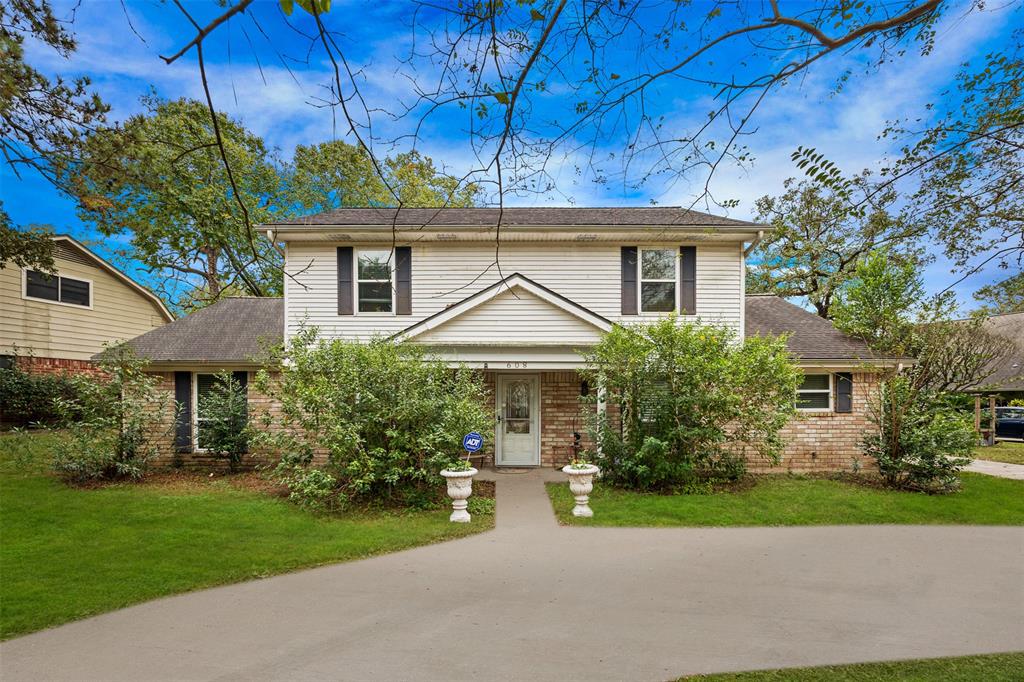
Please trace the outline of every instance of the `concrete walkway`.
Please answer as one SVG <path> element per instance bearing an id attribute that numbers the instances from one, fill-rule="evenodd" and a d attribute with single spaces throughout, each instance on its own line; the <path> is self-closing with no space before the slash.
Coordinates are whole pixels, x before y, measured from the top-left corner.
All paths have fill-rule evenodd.
<path id="1" fill-rule="evenodd" d="M 985 460 L 975 460 L 964 470 L 1000 477 L 1020 480 L 1024 480 L 1024 465 L 1014 464 Z"/>
<path id="2" fill-rule="evenodd" d="M 0 644 L 0 677 L 7 682 L 43 679 L 110 680 L 189 679 L 214 680 L 663 680 L 690 673 L 1024 650 L 1024 529 L 1001 527 L 851 527 L 672 529 L 567 528 L 556 525 L 541 480 L 562 478 L 551 471 L 496 475 L 498 529 L 478 536 L 389 555 L 162 599 Z"/>

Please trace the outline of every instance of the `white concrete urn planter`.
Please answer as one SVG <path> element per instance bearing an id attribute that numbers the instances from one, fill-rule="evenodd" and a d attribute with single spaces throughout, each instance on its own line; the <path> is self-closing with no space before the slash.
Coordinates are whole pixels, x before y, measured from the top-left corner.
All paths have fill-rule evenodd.
<path id="1" fill-rule="evenodd" d="M 467 523 L 471 521 L 471 516 L 467 510 L 468 500 L 472 492 L 472 479 L 479 471 L 474 468 L 464 470 L 443 470 L 439 473 L 447 480 L 447 494 L 452 500 L 453 510 L 449 518 L 450 522 Z"/>
<path id="2" fill-rule="evenodd" d="M 570 489 L 575 499 L 575 506 L 572 512 L 575 517 L 593 517 L 593 512 L 589 505 L 589 496 L 593 489 L 593 477 L 600 471 L 597 466 L 589 464 L 584 467 L 575 467 L 571 464 L 563 467 L 562 471 L 568 475 Z"/>

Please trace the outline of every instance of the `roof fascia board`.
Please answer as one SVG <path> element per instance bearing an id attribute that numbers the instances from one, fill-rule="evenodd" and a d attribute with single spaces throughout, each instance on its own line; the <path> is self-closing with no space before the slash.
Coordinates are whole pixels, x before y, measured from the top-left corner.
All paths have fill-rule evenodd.
<path id="1" fill-rule="evenodd" d="M 676 224 L 658 224 L 654 223 L 643 225 L 623 224 L 579 225 L 507 224 L 502 223 L 501 231 L 525 231 L 530 230 L 575 232 L 576 231 L 638 230 L 647 231 L 654 229 L 675 230 L 702 232 L 712 232 L 724 230 L 748 232 L 756 235 L 757 231 L 770 231 L 775 229 L 771 226 L 755 224 L 725 225 Z M 359 224 L 329 223 L 320 224 L 288 223 L 286 224 L 268 224 L 256 225 L 258 229 L 272 231 L 276 233 L 286 232 L 349 231 L 386 231 L 390 233 L 394 230 L 435 231 L 443 231 L 447 232 L 496 230 L 496 224 L 471 225 L 454 225 L 438 223 L 418 224 Z"/>

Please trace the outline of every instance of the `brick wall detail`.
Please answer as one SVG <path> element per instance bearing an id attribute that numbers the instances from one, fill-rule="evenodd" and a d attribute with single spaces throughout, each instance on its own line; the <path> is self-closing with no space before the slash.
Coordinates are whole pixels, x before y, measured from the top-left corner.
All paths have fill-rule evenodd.
<path id="1" fill-rule="evenodd" d="M 16 360 L 17 367 L 28 374 L 89 374 L 98 375 L 103 373 L 93 361 L 83 360 L 30 356 L 18 356 Z"/>
<path id="2" fill-rule="evenodd" d="M 845 414 L 827 412 L 801 413 L 784 428 L 783 435 L 787 443 L 781 462 L 774 467 L 753 455 L 749 460 L 749 471 L 756 473 L 803 473 L 850 470 L 857 460 L 864 469 L 873 469 L 874 463 L 860 453 L 861 440 L 871 427 L 867 417 L 868 400 L 878 389 L 878 374 L 854 373 L 853 412 Z M 595 407 L 580 403 L 581 378 L 573 371 L 540 371 L 541 467 L 561 467 L 571 458 L 574 430 L 581 433 L 582 448 L 592 448 L 593 444 L 587 433 L 586 411 Z M 154 417 L 153 428 L 162 434 L 158 464 L 208 469 L 225 467 L 227 463 L 205 453 L 176 453 L 173 443 L 174 372 L 161 372 L 159 388 L 165 395 L 165 408 Z M 257 391 L 253 385 L 253 373 L 250 373 L 249 394 L 250 423 L 259 424 L 263 415 L 276 413 L 281 408 L 274 399 Z M 485 444 L 480 465 L 493 466 L 495 432 L 485 433 Z M 495 414 L 495 398 L 496 372 L 484 372 L 490 414 Z M 254 451 L 245 459 L 249 466 L 276 459 L 276 453 Z M 616 406 L 608 405 L 609 418 L 613 420 Z M 316 460 L 326 460 L 326 453 L 317 453 Z"/>

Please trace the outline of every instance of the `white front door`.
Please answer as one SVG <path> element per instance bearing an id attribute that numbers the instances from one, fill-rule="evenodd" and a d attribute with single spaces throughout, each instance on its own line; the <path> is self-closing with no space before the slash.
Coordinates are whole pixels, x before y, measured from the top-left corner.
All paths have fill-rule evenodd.
<path id="1" fill-rule="evenodd" d="M 540 430 L 539 403 L 540 384 L 538 375 L 504 375 L 498 374 L 496 385 L 497 433 L 496 444 L 496 465 L 536 466 L 540 464 Z"/>

